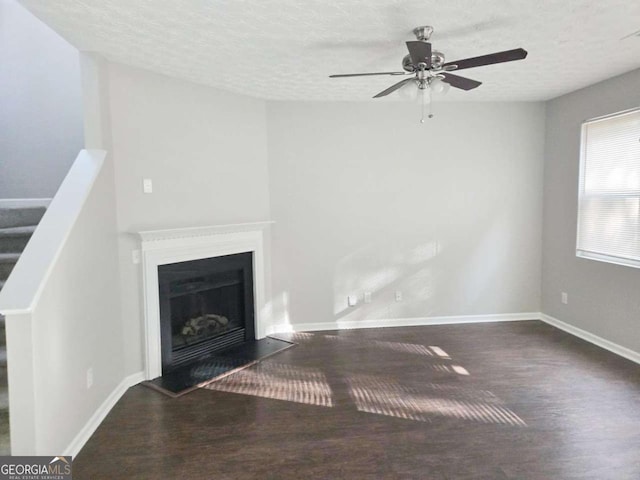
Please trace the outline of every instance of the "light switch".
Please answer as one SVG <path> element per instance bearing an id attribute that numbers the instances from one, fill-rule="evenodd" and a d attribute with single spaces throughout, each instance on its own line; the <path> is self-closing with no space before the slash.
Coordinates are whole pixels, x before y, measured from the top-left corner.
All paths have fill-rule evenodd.
<path id="1" fill-rule="evenodd" d="M 153 192 L 153 188 L 152 181 L 151 179 L 143 179 L 143 192 L 147 194 Z"/>

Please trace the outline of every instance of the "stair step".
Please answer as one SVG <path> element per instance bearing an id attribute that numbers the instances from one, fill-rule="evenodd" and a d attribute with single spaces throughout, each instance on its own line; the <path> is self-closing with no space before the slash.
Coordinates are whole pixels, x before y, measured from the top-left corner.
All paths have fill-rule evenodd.
<path id="1" fill-rule="evenodd" d="M 0 253 L 0 280 L 6 280 L 14 267 L 20 256 L 20 253 Z"/>
<path id="2" fill-rule="evenodd" d="M 0 253 L 0 264 L 7 263 L 16 263 L 20 256 L 20 253 Z"/>
<path id="3" fill-rule="evenodd" d="M 13 238 L 18 237 L 31 236 L 34 232 L 36 228 L 36 225 L 31 225 L 27 226 L 9 227 L 4 228 L 0 228 L 0 239 L 5 238 Z"/>
<path id="4" fill-rule="evenodd" d="M 0 208 L 0 228 L 7 228 L 37 225 L 40 221 L 46 210 L 46 207 L 12 207 L 8 208 Z"/>
<path id="5" fill-rule="evenodd" d="M 22 226 L 20 227 L 0 228 L 0 253 L 15 253 L 22 252 L 36 228 L 36 226 Z"/>

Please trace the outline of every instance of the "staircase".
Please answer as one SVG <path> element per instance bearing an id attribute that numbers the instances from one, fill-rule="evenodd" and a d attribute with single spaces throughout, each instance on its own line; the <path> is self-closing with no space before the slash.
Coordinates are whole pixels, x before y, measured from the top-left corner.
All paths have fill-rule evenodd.
<path id="1" fill-rule="evenodd" d="M 45 211 L 45 207 L 16 207 L 12 208 L 0 208 L 0 290 L 1 290 Z M 6 340 L 4 318 L 0 317 L 0 455 L 10 455 L 10 448 L 8 402 L 7 369 Z"/>

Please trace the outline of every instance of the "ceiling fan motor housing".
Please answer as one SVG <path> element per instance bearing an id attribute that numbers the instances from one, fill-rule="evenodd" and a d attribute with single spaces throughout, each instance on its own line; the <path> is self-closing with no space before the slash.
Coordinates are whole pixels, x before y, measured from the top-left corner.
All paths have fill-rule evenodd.
<path id="1" fill-rule="evenodd" d="M 444 54 L 437 51 L 433 51 L 431 58 L 432 69 L 440 69 L 444 63 L 445 59 Z M 416 72 L 418 70 L 417 66 L 413 65 L 411 59 L 410 55 L 406 55 L 402 61 L 402 66 L 405 71 L 412 73 Z"/>

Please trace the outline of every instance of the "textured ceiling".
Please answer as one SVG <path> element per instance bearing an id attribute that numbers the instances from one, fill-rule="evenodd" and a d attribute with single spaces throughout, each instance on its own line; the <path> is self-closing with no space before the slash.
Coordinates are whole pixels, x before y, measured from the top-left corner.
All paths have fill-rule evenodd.
<path id="1" fill-rule="evenodd" d="M 110 60 L 136 66 L 175 77 L 261 98 L 283 100 L 364 100 L 397 81 L 399 77 L 377 77 L 329 79 L 328 74 L 336 73 L 400 70 L 400 61 L 407 51 L 403 41 L 414 39 L 411 31 L 415 26 L 427 24 L 436 27 L 431 44 L 452 60 L 520 47 L 529 51 L 529 57 L 523 61 L 465 70 L 464 75 L 485 83 L 470 93 L 452 90 L 446 98 L 453 100 L 522 100 L 545 100 L 640 67 L 640 37 L 629 35 L 640 28 L 640 2 L 627 0 L 418 0 L 50 0 L 20 0 L 23 4 L 79 49 L 100 52 Z"/>

